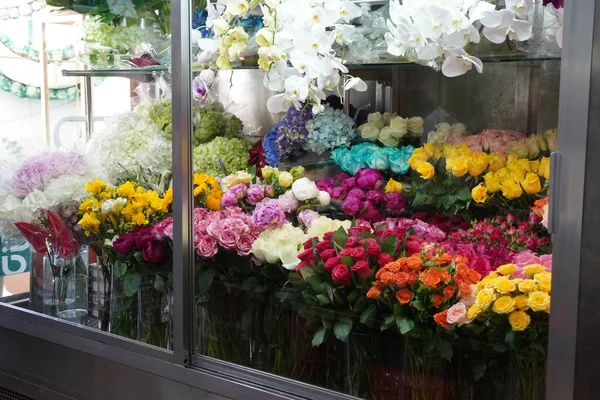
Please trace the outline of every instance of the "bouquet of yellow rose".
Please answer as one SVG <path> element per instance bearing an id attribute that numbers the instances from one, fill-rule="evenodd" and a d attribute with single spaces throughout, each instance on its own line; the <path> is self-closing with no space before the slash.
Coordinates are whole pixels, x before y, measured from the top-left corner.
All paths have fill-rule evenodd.
<path id="1" fill-rule="evenodd" d="M 415 150 L 408 163 L 414 172 L 411 189 L 413 207 L 434 206 L 443 213 L 453 215 L 470 208 L 473 201 L 480 206 L 527 211 L 535 199 L 546 195 L 549 182 L 549 158 L 545 157 L 532 161 L 512 155 L 506 156 L 498 154 L 473 151 L 465 144 L 457 145 L 439 145 L 429 143 Z"/>
<path id="2" fill-rule="evenodd" d="M 448 310 L 448 314 L 453 316 L 453 323 L 463 326 L 461 333 L 467 333 L 477 345 L 473 347 L 475 378 L 480 379 L 476 384 L 476 388 L 495 382 L 502 382 L 506 368 L 514 369 L 519 380 L 513 382 L 509 379 L 501 385 L 503 391 L 521 392 L 504 394 L 504 398 L 519 398 L 531 400 L 544 399 L 544 389 L 549 317 L 551 294 L 551 274 L 542 264 L 533 264 L 520 268 L 513 264 L 505 264 L 476 284 L 472 304 L 465 313 L 465 302 L 456 304 Z"/>

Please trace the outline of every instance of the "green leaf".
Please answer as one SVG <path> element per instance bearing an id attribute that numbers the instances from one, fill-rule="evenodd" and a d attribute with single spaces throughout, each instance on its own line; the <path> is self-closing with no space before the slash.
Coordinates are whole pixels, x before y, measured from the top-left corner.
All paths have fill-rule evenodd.
<path id="1" fill-rule="evenodd" d="M 271 265 L 266 265 L 261 268 L 261 274 L 270 280 L 276 280 L 279 278 L 281 273 L 278 267 Z"/>
<path id="2" fill-rule="evenodd" d="M 326 305 L 331 303 L 331 302 L 328 296 L 324 294 L 319 294 L 316 296 L 321 306 Z"/>
<path id="3" fill-rule="evenodd" d="M 424 192 L 417 192 L 412 204 L 413 207 L 418 207 L 427 204 L 428 198 L 428 193 Z"/>
<path id="4" fill-rule="evenodd" d="M 139 274 L 126 274 L 123 280 L 123 286 L 124 292 L 127 297 L 131 297 L 135 295 L 139 289 L 140 286 L 141 278 Z"/>
<path id="5" fill-rule="evenodd" d="M 424 311 L 425 309 L 425 307 L 423 303 L 420 299 L 415 299 L 417 300 L 412 301 L 411 306 L 418 310 L 419 311 Z"/>
<path id="6" fill-rule="evenodd" d="M 252 294 L 256 292 L 259 285 L 259 282 L 257 278 L 253 276 L 252 276 L 243 280 L 242 285 L 242 289 L 247 293 Z"/>
<path id="7" fill-rule="evenodd" d="M 546 354 L 546 349 L 540 344 L 536 342 L 532 342 L 529 347 L 539 352 L 540 354 L 545 356 Z"/>
<path id="8" fill-rule="evenodd" d="M 146 263 L 145 262 L 142 256 L 142 252 L 139 250 L 134 253 L 134 257 L 138 263 L 142 264 Z"/>
<path id="9" fill-rule="evenodd" d="M 516 335 L 515 332 L 511 329 L 509 329 L 506 334 L 505 338 L 505 342 L 510 345 L 514 345 Z"/>
<path id="10" fill-rule="evenodd" d="M 307 278 L 306 279 L 307 282 L 314 291 L 320 292 L 322 291 L 321 286 L 322 281 L 320 277 L 317 275 L 312 275 Z"/>
<path id="11" fill-rule="evenodd" d="M 333 325 L 332 321 L 323 317 L 322 319 L 321 317 L 322 325 L 327 329 L 332 329 L 333 327 Z"/>
<path id="12" fill-rule="evenodd" d="M 292 272 L 288 274 L 288 279 L 292 281 L 296 281 L 301 279 L 301 276 L 295 272 Z"/>
<path id="13" fill-rule="evenodd" d="M 397 250 L 398 240 L 397 236 L 393 235 L 389 235 L 391 236 L 386 237 L 382 243 L 381 248 L 382 249 L 382 253 L 386 253 L 391 255 L 395 255 Z"/>
<path id="14" fill-rule="evenodd" d="M 375 304 L 370 304 L 365 311 L 362 312 L 360 316 L 360 322 L 365 325 L 370 327 L 374 324 L 377 308 Z"/>
<path id="15" fill-rule="evenodd" d="M 350 256 L 345 256 L 341 258 L 342 265 L 343 264 L 347 266 L 350 267 L 354 264 L 354 259 Z"/>
<path id="16" fill-rule="evenodd" d="M 481 379 L 484 375 L 487 369 L 487 364 L 485 360 L 476 360 L 473 366 L 473 375 L 475 380 L 477 380 Z"/>
<path id="17" fill-rule="evenodd" d="M 441 340 L 437 345 L 437 349 L 441 357 L 446 360 L 449 361 L 452 359 L 454 350 L 452 344 L 443 340 Z"/>
<path id="18" fill-rule="evenodd" d="M 196 295 L 200 295 L 205 293 L 210 287 L 216 274 L 212 268 L 204 268 L 199 271 L 196 281 Z"/>
<path id="19" fill-rule="evenodd" d="M 401 334 L 405 334 L 409 332 L 413 329 L 414 329 L 414 322 L 412 319 L 405 317 L 400 316 L 396 317 L 396 324 L 401 333 Z"/>
<path id="20" fill-rule="evenodd" d="M 340 227 L 334 234 L 332 237 L 332 242 L 340 248 L 342 248 L 345 246 L 348 236 L 346 232 L 343 227 Z"/>
<path id="21" fill-rule="evenodd" d="M 166 283 L 163 277 L 159 275 L 155 275 L 154 287 L 157 291 L 162 293 L 166 293 Z"/>
<path id="22" fill-rule="evenodd" d="M 345 318 L 338 321 L 334 326 L 334 333 L 337 339 L 341 341 L 346 342 L 347 338 L 351 331 L 353 326 L 352 320 L 348 318 Z"/>
<path id="23" fill-rule="evenodd" d="M 466 201 L 470 200 L 471 198 L 471 192 L 468 186 L 464 186 L 459 190 L 457 191 L 456 196 L 459 200 Z"/>
<path id="24" fill-rule="evenodd" d="M 301 275 L 304 280 L 307 280 L 307 278 L 316 274 L 314 270 L 312 268 L 308 267 L 302 267 L 300 271 Z"/>
<path id="25" fill-rule="evenodd" d="M 115 278 L 119 278 L 123 277 L 126 273 L 128 268 L 127 263 L 120 261 L 116 260 L 113 266 L 113 273 Z"/>
<path id="26" fill-rule="evenodd" d="M 384 321 L 381 327 L 381 330 L 389 329 L 395 322 L 395 316 L 393 315 L 389 315 L 384 318 Z"/>
<path id="27" fill-rule="evenodd" d="M 311 344 L 316 347 L 319 346 L 325 341 L 327 329 L 326 328 L 322 326 L 315 334 L 313 337 Z"/>

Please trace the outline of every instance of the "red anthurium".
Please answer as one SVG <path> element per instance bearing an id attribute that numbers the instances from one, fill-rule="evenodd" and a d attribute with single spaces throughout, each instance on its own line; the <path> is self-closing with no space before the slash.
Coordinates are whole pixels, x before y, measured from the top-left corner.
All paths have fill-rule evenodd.
<path id="1" fill-rule="evenodd" d="M 46 244 L 46 239 L 50 237 L 50 232 L 45 229 L 35 225 L 29 223 L 23 222 L 18 222 L 14 224 L 17 228 L 33 248 L 36 253 L 43 255 L 47 254 L 48 250 Z"/>
<path id="2" fill-rule="evenodd" d="M 53 212 L 49 211 L 47 212 L 48 224 L 50 231 L 52 243 L 55 245 L 59 256 L 66 257 L 71 256 L 77 252 L 78 246 L 77 240 L 73 236 L 73 235 L 60 216 Z"/>

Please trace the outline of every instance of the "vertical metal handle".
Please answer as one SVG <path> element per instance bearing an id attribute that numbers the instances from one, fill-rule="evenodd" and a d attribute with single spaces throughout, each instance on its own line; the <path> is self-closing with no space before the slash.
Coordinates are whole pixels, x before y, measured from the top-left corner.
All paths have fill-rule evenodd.
<path id="1" fill-rule="evenodd" d="M 548 215 L 548 230 L 551 234 L 555 232 L 558 224 L 558 198 L 560 185 L 559 181 L 560 177 L 560 168 L 561 160 L 559 152 L 552 152 L 550 156 L 550 179 L 549 192 Z"/>

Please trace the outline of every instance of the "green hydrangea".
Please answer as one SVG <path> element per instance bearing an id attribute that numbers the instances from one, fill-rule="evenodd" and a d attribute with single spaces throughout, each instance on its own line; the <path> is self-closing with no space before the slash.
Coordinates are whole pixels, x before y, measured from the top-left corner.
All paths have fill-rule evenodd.
<path id="1" fill-rule="evenodd" d="M 206 105 L 200 108 L 198 113 L 195 113 L 194 124 L 194 141 L 195 145 L 208 142 L 218 136 L 223 136 L 227 138 L 232 138 L 240 136 L 243 130 L 243 124 L 241 120 L 234 115 L 225 111 L 224 107 L 221 103 L 215 102 L 215 103 Z"/>
<path id="2" fill-rule="evenodd" d="M 82 39 L 85 42 L 107 47 L 123 53 L 126 53 L 140 44 L 147 38 L 147 33 L 138 26 L 117 26 L 110 24 L 100 22 L 99 18 L 90 18 L 84 22 L 83 26 Z"/>
<path id="3" fill-rule="evenodd" d="M 243 124 L 241 120 L 231 113 L 226 112 L 222 104 L 218 103 L 201 106 L 195 105 L 193 109 L 194 117 L 194 146 L 206 143 L 218 136 L 229 138 L 240 137 L 243 131 Z M 149 105 L 138 107 L 136 111 L 150 120 L 162 130 L 165 132 L 168 139 L 172 139 L 172 103 L 170 99 L 163 99 Z"/>
<path id="4" fill-rule="evenodd" d="M 161 99 L 149 105 L 141 106 L 136 109 L 136 112 L 148 119 L 166 134 L 167 139 L 172 140 L 172 103 L 171 99 Z"/>
<path id="5" fill-rule="evenodd" d="M 231 173 L 247 168 L 249 159 L 249 143 L 242 139 L 234 138 L 217 137 L 208 143 L 201 144 L 195 147 L 193 152 L 194 162 L 194 168 L 196 172 L 201 172 L 214 175 L 225 176 Z M 219 158 L 222 163 L 222 168 L 219 162 Z"/>

